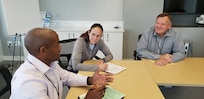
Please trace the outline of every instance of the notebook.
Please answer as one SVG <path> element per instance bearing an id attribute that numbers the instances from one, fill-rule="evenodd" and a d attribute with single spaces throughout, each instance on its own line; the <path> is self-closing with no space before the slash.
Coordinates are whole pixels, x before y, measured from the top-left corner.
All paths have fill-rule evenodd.
<path id="1" fill-rule="evenodd" d="M 122 71 L 128 68 L 124 67 L 108 62 L 107 65 L 108 63 L 108 68 L 104 71 L 107 72 L 114 74 L 117 74 Z"/>
<path id="2" fill-rule="evenodd" d="M 101 99 L 123 99 L 125 96 L 126 95 L 114 89 L 109 86 L 107 86 L 105 90 L 105 94 L 103 98 Z M 84 99 L 87 93 L 85 93 L 83 94 L 78 96 L 78 99 Z"/>

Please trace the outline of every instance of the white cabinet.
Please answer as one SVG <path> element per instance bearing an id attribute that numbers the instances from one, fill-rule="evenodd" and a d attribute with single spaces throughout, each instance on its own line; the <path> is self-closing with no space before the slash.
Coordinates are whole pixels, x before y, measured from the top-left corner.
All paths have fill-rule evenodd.
<path id="1" fill-rule="evenodd" d="M 60 41 L 61 40 L 68 39 L 68 33 L 66 32 L 58 32 L 56 31 L 58 35 Z"/>
<path id="2" fill-rule="evenodd" d="M 69 39 L 74 38 L 79 38 L 82 33 L 83 32 L 70 32 L 69 31 L 68 36 Z"/>
<path id="3" fill-rule="evenodd" d="M 104 42 L 109 48 L 113 55 L 113 59 L 116 60 L 120 60 L 122 59 L 123 51 L 123 33 L 104 33 L 102 37 L 102 38 L 104 41 Z M 97 54 L 98 57 L 104 57 L 104 54 L 103 53 L 99 51 Z"/>
<path id="4" fill-rule="evenodd" d="M 56 31 L 59 37 L 59 40 L 70 39 L 75 38 L 79 38 L 82 33 L 83 32 L 60 32 Z"/>

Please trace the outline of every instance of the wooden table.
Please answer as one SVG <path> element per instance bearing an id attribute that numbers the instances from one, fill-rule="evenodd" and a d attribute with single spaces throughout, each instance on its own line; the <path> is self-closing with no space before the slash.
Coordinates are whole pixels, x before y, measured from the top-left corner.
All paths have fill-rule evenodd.
<path id="1" fill-rule="evenodd" d="M 146 66 L 150 72 L 153 77 L 155 81 L 158 85 L 162 85 L 179 86 L 183 86 L 200 87 L 204 87 L 204 58 L 185 58 L 185 59 L 179 62 L 169 64 L 165 66 L 160 67 L 155 65 L 154 62 L 155 61 L 144 59 L 141 60 L 146 64 Z"/>
<path id="2" fill-rule="evenodd" d="M 110 62 L 118 65 L 123 66 L 127 68 L 126 70 L 121 72 L 118 74 L 114 75 L 114 82 L 109 84 L 111 85 L 110 86 L 116 90 L 117 90 L 122 93 L 125 94 L 125 99 L 164 99 L 164 97 L 159 89 L 157 85 L 150 74 L 148 70 L 144 64 L 143 61 L 125 60 L 114 60 Z M 77 99 L 78 96 L 82 94 L 87 92 L 88 88 L 89 87 L 71 87 L 67 96 L 66 99 Z M 80 71 L 79 73 L 85 75 L 89 75 L 89 76 L 93 74 L 93 72 L 85 72 Z M 93 61 L 89 61 L 89 63 L 94 63 Z"/>

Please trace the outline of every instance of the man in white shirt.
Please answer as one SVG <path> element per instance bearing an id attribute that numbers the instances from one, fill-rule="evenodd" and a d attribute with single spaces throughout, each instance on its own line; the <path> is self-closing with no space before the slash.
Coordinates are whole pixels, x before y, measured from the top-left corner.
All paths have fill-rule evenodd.
<path id="1" fill-rule="evenodd" d="M 25 46 L 29 53 L 27 58 L 26 58 L 24 63 L 18 68 L 13 77 L 11 83 L 11 94 L 10 99 L 61 99 L 63 89 L 63 85 L 72 86 L 85 86 L 93 84 L 94 85 L 98 85 L 98 84 L 102 85 L 102 86 L 93 90 L 89 90 L 88 95 L 87 93 L 86 99 L 101 99 L 104 95 L 105 88 L 105 84 L 107 84 L 107 82 L 112 82 L 113 78 L 109 77 L 112 75 L 108 74 L 99 74 L 99 70 L 94 73 L 92 77 L 83 76 L 79 74 L 75 74 L 63 69 L 58 65 L 56 61 L 59 60 L 60 53 L 61 47 L 59 44 L 59 40 L 58 36 L 56 32 L 50 29 L 44 28 L 34 28 L 27 33 L 25 37 Z"/>

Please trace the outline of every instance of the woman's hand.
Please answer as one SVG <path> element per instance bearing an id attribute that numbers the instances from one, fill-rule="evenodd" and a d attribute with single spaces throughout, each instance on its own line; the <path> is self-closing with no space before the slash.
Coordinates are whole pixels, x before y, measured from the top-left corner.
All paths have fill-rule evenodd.
<path id="1" fill-rule="evenodd" d="M 99 71 L 104 71 L 108 68 L 108 64 L 104 63 L 101 61 L 100 61 L 98 65 Z"/>

